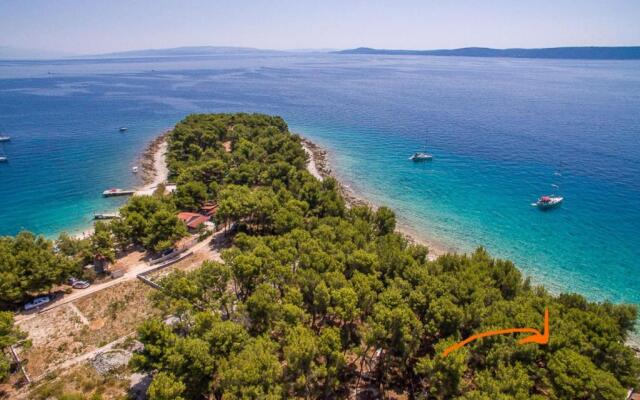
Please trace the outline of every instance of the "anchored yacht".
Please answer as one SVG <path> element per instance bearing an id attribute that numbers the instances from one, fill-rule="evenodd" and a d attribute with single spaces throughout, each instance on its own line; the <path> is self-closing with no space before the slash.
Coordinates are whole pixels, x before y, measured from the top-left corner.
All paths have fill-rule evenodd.
<path id="1" fill-rule="evenodd" d="M 434 158 L 433 157 L 432 155 L 426 152 L 427 145 L 426 134 L 425 137 L 425 142 L 424 151 L 419 151 L 414 153 L 413 155 L 409 157 L 409 160 L 416 162 L 425 161 L 430 161 Z"/>

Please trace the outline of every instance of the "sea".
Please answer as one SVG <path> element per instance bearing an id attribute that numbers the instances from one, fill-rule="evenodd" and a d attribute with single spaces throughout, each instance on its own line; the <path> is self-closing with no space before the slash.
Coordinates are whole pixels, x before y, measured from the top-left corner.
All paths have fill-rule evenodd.
<path id="1" fill-rule="evenodd" d="M 0 132 L 11 136 L 11 141 L 0 145 L 0 150 L 10 161 L 0 165 L 0 235 L 13 235 L 24 229 L 53 238 L 62 231 L 73 232 L 89 228 L 94 213 L 115 210 L 124 200 L 101 198 L 101 192 L 110 187 L 130 188 L 140 183 L 131 171 L 148 142 L 190 113 L 227 112 L 257 112 L 281 115 L 295 131 L 328 149 L 332 171 L 357 193 L 379 205 L 387 205 L 396 211 L 400 222 L 418 234 L 445 247 L 466 252 L 483 245 L 493 255 L 513 260 L 526 276 L 554 291 L 578 292 L 593 300 L 640 304 L 640 62 L 410 56 L 388 56 L 259 52 L 247 54 L 226 53 L 203 56 L 33 61 L 0 61 Z M 554 193 L 566 197 L 561 207 L 544 213 L 531 205 L 539 196 Z M 425 147 L 435 157 L 432 162 L 414 163 L 407 157 Z"/>

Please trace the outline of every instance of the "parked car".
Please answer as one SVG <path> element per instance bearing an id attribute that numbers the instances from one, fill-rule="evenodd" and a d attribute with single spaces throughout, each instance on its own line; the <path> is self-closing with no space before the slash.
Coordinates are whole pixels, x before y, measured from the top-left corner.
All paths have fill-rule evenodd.
<path id="1" fill-rule="evenodd" d="M 73 288 L 78 289 L 84 289 L 90 286 L 90 283 L 86 281 L 77 279 L 72 277 L 73 278 L 69 278 L 68 282 Z"/>
<path id="2" fill-rule="evenodd" d="M 176 250 L 173 248 L 169 248 L 167 249 L 166 249 L 160 253 L 160 257 L 163 257 L 168 255 L 174 252 Z"/>
<path id="3" fill-rule="evenodd" d="M 44 305 L 50 302 L 51 302 L 51 297 L 47 296 L 41 296 L 43 297 L 39 297 L 24 305 L 24 311 L 28 311 L 39 308 Z"/>

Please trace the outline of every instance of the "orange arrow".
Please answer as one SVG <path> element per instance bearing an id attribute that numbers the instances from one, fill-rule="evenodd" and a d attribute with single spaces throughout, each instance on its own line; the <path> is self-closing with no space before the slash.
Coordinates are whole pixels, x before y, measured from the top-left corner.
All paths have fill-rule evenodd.
<path id="1" fill-rule="evenodd" d="M 549 323 L 548 308 L 545 308 L 544 325 L 543 333 L 536 329 L 530 328 L 516 328 L 497 330 L 493 330 L 473 335 L 468 338 L 453 345 L 445 349 L 442 356 L 446 356 L 453 351 L 458 349 L 477 339 L 490 336 L 514 333 L 534 333 L 531 335 L 518 341 L 518 344 L 535 343 L 543 345 L 548 343 L 549 339 Z"/>

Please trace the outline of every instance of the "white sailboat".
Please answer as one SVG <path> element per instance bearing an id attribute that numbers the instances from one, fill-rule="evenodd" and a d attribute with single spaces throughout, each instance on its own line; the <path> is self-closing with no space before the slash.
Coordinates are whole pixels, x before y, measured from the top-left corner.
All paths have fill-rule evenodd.
<path id="1" fill-rule="evenodd" d="M 415 162 L 428 161 L 432 161 L 434 157 L 430 154 L 426 152 L 427 145 L 426 134 L 425 136 L 425 142 L 424 151 L 420 151 L 416 152 L 412 155 L 408 159 Z"/>

